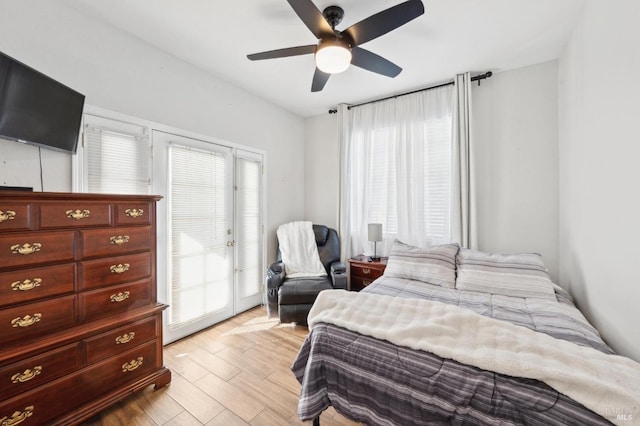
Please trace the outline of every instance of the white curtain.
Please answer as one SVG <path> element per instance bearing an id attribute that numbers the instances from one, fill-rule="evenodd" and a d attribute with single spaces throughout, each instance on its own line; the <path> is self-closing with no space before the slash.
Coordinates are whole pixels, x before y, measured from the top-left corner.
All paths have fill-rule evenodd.
<path id="1" fill-rule="evenodd" d="M 452 153 L 451 218 L 452 241 L 458 243 L 463 247 L 477 249 L 475 202 L 475 183 L 473 169 L 473 151 L 471 123 L 472 119 L 471 112 L 471 78 L 470 73 L 456 75 L 454 87 L 455 89 L 454 100 Z"/>
<path id="2" fill-rule="evenodd" d="M 451 242 L 451 192 L 453 85 L 360 106 L 347 111 L 343 105 L 339 109 L 339 132 L 341 136 L 342 168 L 340 225 L 344 258 L 361 253 L 373 254 L 373 244 L 367 240 L 367 223 L 382 223 L 384 241 L 377 244 L 377 255 L 387 255 L 395 238 L 414 245 L 426 246 Z"/>
<path id="3" fill-rule="evenodd" d="M 348 211 L 346 207 L 348 204 L 348 188 L 347 181 L 350 169 L 347 164 L 348 133 L 349 111 L 347 104 L 339 104 L 337 108 L 337 130 L 339 145 L 340 160 L 339 205 L 338 231 L 342 241 L 341 246 L 341 259 L 347 259 L 353 255 L 359 253 L 352 253 L 350 246 L 347 242 L 349 238 L 343 237 L 350 235 L 348 225 Z"/>

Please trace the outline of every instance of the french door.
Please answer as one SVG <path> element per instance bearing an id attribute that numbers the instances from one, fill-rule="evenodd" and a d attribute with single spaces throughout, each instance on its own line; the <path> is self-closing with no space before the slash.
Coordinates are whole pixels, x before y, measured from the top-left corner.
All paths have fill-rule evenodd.
<path id="1" fill-rule="evenodd" d="M 193 333 L 259 304 L 262 299 L 262 280 L 264 259 L 263 240 L 263 223 L 262 155 L 190 138 L 154 131 L 154 164 L 163 166 L 160 170 L 167 170 L 159 180 L 156 174 L 155 183 L 164 190 L 165 201 L 160 203 L 158 227 L 165 231 L 166 248 L 159 247 L 158 277 L 159 295 L 164 294 L 169 307 L 166 312 L 164 336 L 166 343 Z"/>

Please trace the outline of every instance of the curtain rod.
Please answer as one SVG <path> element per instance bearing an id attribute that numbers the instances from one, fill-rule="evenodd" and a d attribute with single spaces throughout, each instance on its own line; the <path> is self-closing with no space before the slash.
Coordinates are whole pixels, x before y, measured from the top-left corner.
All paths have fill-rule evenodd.
<path id="1" fill-rule="evenodd" d="M 408 95 L 438 88 L 453 85 L 454 81 L 452 81 L 412 91 L 391 96 L 379 99 L 369 101 L 355 105 L 351 105 L 347 107 L 348 110 L 369 104 Z M 488 78 L 492 76 L 491 70 L 486 72 L 478 75 L 471 78 L 471 81 L 478 81 L 478 85 L 480 85 L 480 81 Z M 329 114 L 337 113 L 337 109 L 330 109 Z"/>

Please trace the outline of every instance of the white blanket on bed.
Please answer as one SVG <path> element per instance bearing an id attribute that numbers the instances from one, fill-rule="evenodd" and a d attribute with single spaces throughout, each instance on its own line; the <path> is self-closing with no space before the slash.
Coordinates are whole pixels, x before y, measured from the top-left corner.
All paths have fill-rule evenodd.
<path id="1" fill-rule="evenodd" d="M 540 380 L 616 424 L 627 425 L 639 423 L 640 413 L 640 364 L 628 358 L 607 354 L 503 321 L 490 318 L 456 306 L 429 300 L 393 297 L 384 295 L 348 292 L 341 290 L 325 290 L 320 293 L 308 316 L 308 325 L 311 330 L 317 323 L 330 323 L 366 335 L 385 340 L 397 345 L 425 351 L 472 366 L 506 375 Z M 628 413 L 625 419 L 618 417 L 618 413 Z"/>
<path id="2" fill-rule="evenodd" d="M 282 261 L 285 267 L 286 277 L 324 276 L 327 275 L 326 271 L 320 260 L 314 233 L 311 222 L 298 221 L 289 223 L 279 226 L 277 234 Z"/>

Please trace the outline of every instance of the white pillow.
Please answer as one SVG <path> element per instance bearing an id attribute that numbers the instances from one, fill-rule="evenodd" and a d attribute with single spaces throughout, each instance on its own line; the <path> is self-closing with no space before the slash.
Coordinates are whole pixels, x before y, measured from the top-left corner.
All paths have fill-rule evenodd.
<path id="1" fill-rule="evenodd" d="M 451 288 L 455 287 L 455 269 L 456 255 L 459 249 L 458 244 L 449 244 L 437 246 L 426 249 L 409 245 L 396 240 L 391 251 L 384 274 L 386 276 L 422 281 L 431 284 Z"/>
<path id="2" fill-rule="evenodd" d="M 529 297 L 555 299 L 554 285 L 550 278 L 539 254 L 534 253 L 518 254 L 499 254 L 487 253 L 461 248 L 457 256 L 457 268 L 456 289 L 526 298 Z"/>

